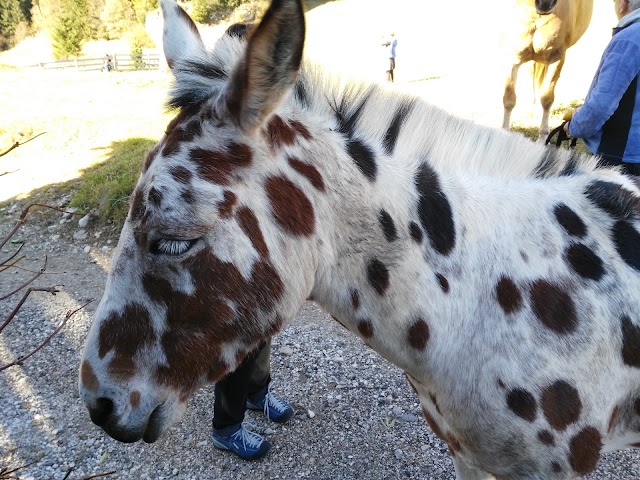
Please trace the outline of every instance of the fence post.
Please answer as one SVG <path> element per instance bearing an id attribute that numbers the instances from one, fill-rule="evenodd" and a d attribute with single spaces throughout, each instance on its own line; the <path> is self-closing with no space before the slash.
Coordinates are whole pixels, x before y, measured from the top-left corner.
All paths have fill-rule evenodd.
<path id="1" fill-rule="evenodd" d="M 113 71 L 118 70 L 118 65 L 117 56 L 114 52 L 113 57 Z"/>
<path id="2" fill-rule="evenodd" d="M 79 62 L 78 58 L 75 58 L 75 66 L 77 71 L 81 70 L 80 69 L 79 66 Z"/>

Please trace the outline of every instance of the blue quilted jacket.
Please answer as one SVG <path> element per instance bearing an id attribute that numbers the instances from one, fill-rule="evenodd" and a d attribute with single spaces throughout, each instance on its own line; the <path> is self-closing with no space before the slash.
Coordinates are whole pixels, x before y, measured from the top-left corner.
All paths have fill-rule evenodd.
<path id="1" fill-rule="evenodd" d="M 583 138 L 590 152 L 628 163 L 640 163 L 640 89 L 637 84 L 640 71 L 640 10 L 636 10 L 623 17 L 615 29 L 613 37 L 606 49 L 583 105 L 574 115 L 569 125 L 569 131 L 572 136 Z"/>

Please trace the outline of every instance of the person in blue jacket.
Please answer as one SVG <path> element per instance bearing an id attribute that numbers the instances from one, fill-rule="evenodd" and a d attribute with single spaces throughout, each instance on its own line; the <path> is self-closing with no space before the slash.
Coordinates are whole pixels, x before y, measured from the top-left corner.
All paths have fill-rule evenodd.
<path id="1" fill-rule="evenodd" d="M 638 82 L 640 71 L 640 0 L 615 0 L 615 10 L 619 20 L 617 27 L 613 29 L 613 37 L 606 49 L 591 85 L 583 106 L 574 110 L 571 120 L 563 127 L 570 136 L 583 138 L 588 149 L 593 153 L 602 156 L 601 165 L 622 165 L 627 174 L 640 175 L 640 89 Z"/>

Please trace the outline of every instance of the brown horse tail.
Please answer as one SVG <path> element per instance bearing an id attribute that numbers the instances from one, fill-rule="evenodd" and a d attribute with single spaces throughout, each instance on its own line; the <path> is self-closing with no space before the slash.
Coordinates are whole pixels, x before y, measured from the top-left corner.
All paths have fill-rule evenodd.
<path id="1" fill-rule="evenodd" d="M 543 82 L 548 70 L 548 65 L 536 62 L 534 62 L 533 67 L 533 91 L 534 103 L 538 102 L 537 101 L 537 91 L 541 89 Z"/>

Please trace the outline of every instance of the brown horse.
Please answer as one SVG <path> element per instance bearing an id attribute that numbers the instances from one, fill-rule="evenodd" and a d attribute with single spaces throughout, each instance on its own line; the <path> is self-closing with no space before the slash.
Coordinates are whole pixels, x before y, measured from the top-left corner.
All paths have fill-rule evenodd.
<path id="1" fill-rule="evenodd" d="M 534 81 L 541 94 L 540 99 L 543 110 L 543 114 L 539 131 L 541 138 L 549 133 L 549 112 L 555 97 L 554 90 L 564 64 L 567 49 L 575 44 L 585 32 L 590 22 L 593 9 L 593 0 L 515 0 L 515 10 L 518 14 L 514 26 L 515 55 L 510 74 L 507 78 L 503 98 L 504 111 L 503 128 L 509 130 L 511 113 L 516 103 L 515 85 L 519 66 L 529 61 L 534 61 Z"/>

